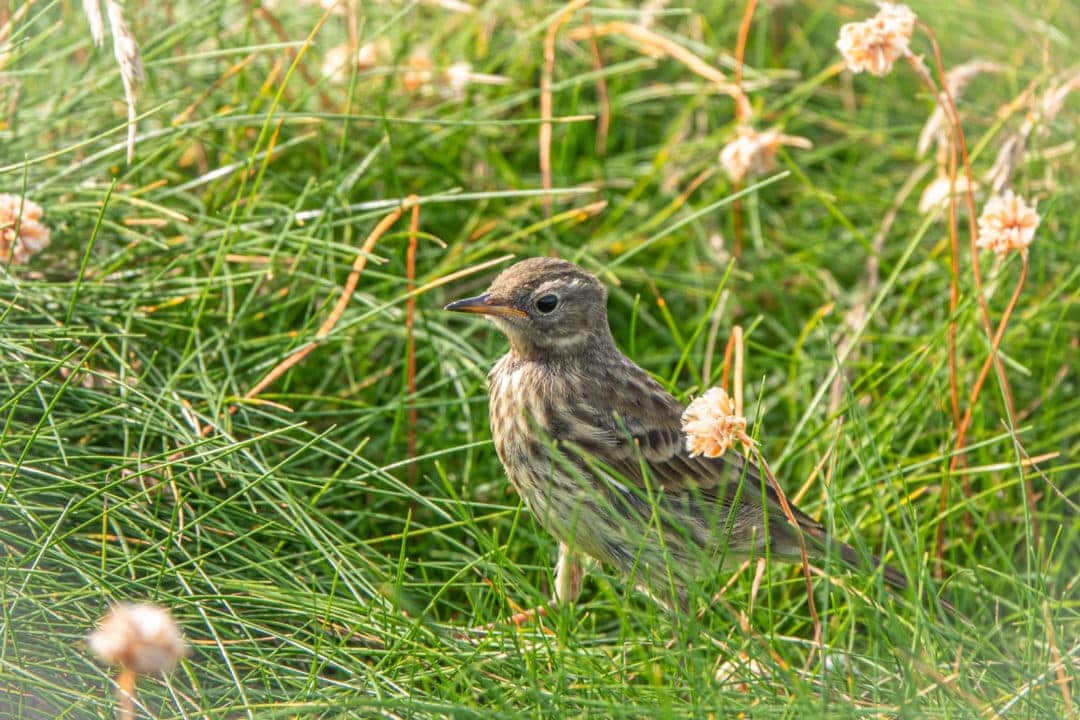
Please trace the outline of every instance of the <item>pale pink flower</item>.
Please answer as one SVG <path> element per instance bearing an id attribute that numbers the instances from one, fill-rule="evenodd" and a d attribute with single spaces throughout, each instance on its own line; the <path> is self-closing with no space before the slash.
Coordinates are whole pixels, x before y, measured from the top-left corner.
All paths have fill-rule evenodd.
<path id="1" fill-rule="evenodd" d="M 879 12 L 867 21 L 848 23 L 841 27 L 837 47 L 843 56 L 847 67 L 853 72 L 858 73 L 865 70 L 876 76 L 883 76 L 889 72 L 896 60 L 908 53 L 908 47 L 917 17 L 906 5 L 883 2 L 879 6 Z"/>
<path id="2" fill-rule="evenodd" d="M 748 445 L 751 441 L 746 432 L 747 422 L 745 417 L 737 415 L 733 401 L 722 388 L 713 387 L 689 404 L 682 416 L 682 428 L 686 438 L 686 447 L 692 457 L 702 455 L 710 458 L 721 457 L 737 440 Z"/>
<path id="3" fill-rule="evenodd" d="M 185 640 L 177 624 L 167 610 L 150 604 L 118 604 L 111 607 L 109 612 L 100 622 L 97 629 L 87 637 L 88 646 L 101 661 L 110 665 L 117 665 L 145 676 L 170 672 L 187 652 Z"/>
<path id="4" fill-rule="evenodd" d="M 44 249 L 50 243 L 50 231 L 41 221 L 43 210 L 41 206 L 18 195 L 0 194 L 0 263 L 24 264 L 30 257 Z"/>
<path id="5" fill-rule="evenodd" d="M 736 138 L 725 145 L 720 152 L 720 163 L 727 175 L 734 181 L 739 181 L 748 176 L 756 176 L 768 172 L 774 168 L 778 150 L 781 145 L 796 147 L 802 149 L 812 149 L 812 143 L 806 138 L 781 134 L 779 130 L 775 128 L 759 132 L 748 124 L 738 125 Z"/>
<path id="6" fill-rule="evenodd" d="M 1025 255 L 1041 220 L 1033 206 L 1028 206 L 1023 199 L 1015 195 L 1012 190 L 1006 190 L 1003 194 L 991 198 L 986 204 L 978 220 L 979 234 L 976 245 L 1002 255 L 1015 249 Z"/>

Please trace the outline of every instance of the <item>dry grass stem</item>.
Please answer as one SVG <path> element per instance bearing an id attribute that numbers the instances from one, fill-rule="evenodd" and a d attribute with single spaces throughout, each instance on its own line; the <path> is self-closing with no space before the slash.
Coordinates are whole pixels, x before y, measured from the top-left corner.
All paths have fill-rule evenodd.
<path id="1" fill-rule="evenodd" d="M 747 0 L 738 31 L 735 54 L 734 85 L 742 89 L 745 52 L 749 32 L 758 0 Z M 746 110 L 748 106 L 737 104 L 736 121 L 746 121 L 750 114 L 744 115 L 737 114 Z"/>
<path id="2" fill-rule="evenodd" d="M 315 340 L 311 341 L 281 361 L 257 383 L 243 395 L 244 399 L 249 400 L 257 396 L 286 372 L 298 364 L 319 345 L 322 340 L 333 330 L 348 304 L 367 262 L 368 257 L 378 240 L 401 216 L 405 210 L 410 209 L 417 203 L 419 198 L 415 195 L 409 195 L 401 205 L 382 218 L 366 239 L 357 255 L 340 296 L 326 319 L 317 330 Z"/>
<path id="3" fill-rule="evenodd" d="M 950 474 L 958 468 L 962 456 L 960 452 L 963 448 L 972 417 L 974 408 L 984 383 L 988 376 L 993 360 L 999 348 L 1010 318 L 1016 307 L 1028 274 L 1029 266 L 1027 254 L 1021 253 L 1022 263 L 1020 277 L 1000 320 L 991 340 L 991 352 L 984 361 L 981 367 L 968 399 L 968 403 L 958 428 L 954 453 L 950 461 Z M 1029 479 L 1028 496 L 1032 496 Z M 1010 412 L 1011 417 L 1015 417 L 1015 413 Z"/>
<path id="4" fill-rule="evenodd" d="M 668 4 L 669 0 L 647 0 L 642 7 L 639 16 L 638 25 L 646 29 L 651 26 L 657 13 L 663 10 L 666 5 Z"/>
<path id="5" fill-rule="evenodd" d="M 596 151 L 598 157 L 605 157 L 607 153 L 607 143 L 611 119 L 611 113 L 608 89 L 606 80 L 603 75 L 603 65 L 595 35 L 590 34 L 590 51 L 597 77 L 596 81 L 599 112 L 597 128 Z M 585 11 L 584 16 L 585 26 L 591 29 L 592 25 L 591 15 Z"/>
<path id="6" fill-rule="evenodd" d="M 697 75 L 715 84 L 718 91 L 731 97 L 736 103 L 736 117 L 749 117 L 752 111 L 747 98 L 739 86 L 730 82 L 722 72 L 680 45 L 644 27 L 620 21 L 611 21 L 592 27 L 576 28 L 568 33 L 571 39 L 578 41 L 594 36 L 621 35 L 635 42 L 643 53 L 656 56 L 668 56 L 680 62 Z"/>
<path id="7" fill-rule="evenodd" d="M 720 325 L 723 319 L 730 292 L 726 288 L 722 293 L 718 303 L 712 314 L 707 339 L 702 371 L 703 384 L 710 384 L 711 380 L 714 355 L 716 342 L 719 334 Z M 721 386 L 725 386 L 726 378 L 721 381 Z"/>
<path id="8" fill-rule="evenodd" d="M 759 466 L 777 495 L 782 510 L 789 523 L 796 529 L 795 533 L 799 543 L 802 569 L 807 591 L 807 605 L 811 618 L 814 631 L 814 649 L 818 652 L 822 651 L 822 631 L 820 618 L 816 609 L 814 598 L 808 554 L 805 542 L 804 534 L 791 509 L 790 505 L 784 492 L 759 448 L 753 447 Z M 811 662 L 809 657 L 807 663 Z"/>
<path id="9" fill-rule="evenodd" d="M 732 330 L 732 336 L 734 343 L 734 370 L 732 390 L 733 390 L 735 413 L 740 416 L 744 415 L 743 394 L 744 372 L 744 354 L 743 331 L 741 325 L 735 325 Z"/>
<path id="10" fill-rule="evenodd" d="M 1042 603 L 1043 617 L 1047 635 L 1047 643 L 1050 649 L 1052 662 L 1056 667 L 1055 673 L 1057 682 L 1064 701 L 1067 712 L 1065 716 L 1074 719 L 1076 715 L 1071 694 L 1069 673 L 1065 670 L 1060 649 L 1057 642 L 1052 615 L 1050 611 L 1049 600 L 1044 599 Z"/>
<path id="11" fill-rule="evenodd" d="M 543 52 L 544 61 L 541 74 L 540 101 L 539 158 L 542 186 L 545 190 L 551 190 L 553 186 L 551 163 L 552 120 L 553 110 L 552 83 L 555 59 L 555 45 L 558 31 L 578 9 L 587 4 L 588 0 L 573 0 L 555 15 L 548 27 L 545 36 Z M 550 218 L 552 210 L 552 197 L 547 195 L 543 199 L 544 214 Z"/>
<path id="12" fill-rule="evenodd" d="M 742 179 L 750 169 L 750 158 L 745 157 L 746 153 L 740 150 L 738 138 L 724 147 L 721 152 L 720 160 L 733 183 L 733 192 L 737 194 L 741 191 Z M 756 0 L 747 0 L 738 31 L 735 55 L 735 69 L 734 84 L 742 91 L 743 85 L 744 63 L 746 44 L 756 5 Z M 739 196 L 732 204 L 733 231 L 736 257 L 741 257 L 744 241 L 743 218 L 743 199 Z M 736 103 L 736 118 L 737 128 L 741 129 L 745 123 L 749 127 L 751 109 L 748 102 L 744 104 Z"/>
<path id="13" fill-rule="evenodd" d="M 407 291 L 410 293 L 406 303 L 407 368 L 406 372 L 407 392 L 409 399 L 407 415 L 408 427 L 407 451 L 410 459 L 415 458 L 416 454 L 418 413 L 416 406 L 416 365 L 414 323 L 416 303 L 416 297 L 413 293 L 415 285 L 417 237 L 419 226 L 420 205 L 413 205 L 411 213 L 406 262 Z M 410 481 L 414 481 L 417 471 L 416 463 L 411 463 L 408 470 Z"/>
<path id="14" fill-rule="evenodd" d="M 1010 422 L 1016 417 L 1011 389 L 997 347 L 993 342 L 994 332 L 984 291 L 984 285 L 978 258 L 976 216 L 974 196 L 974 183 L 966 140 L 957 108 L 947 81 L 939 44 L 933 30 L 924 23 L 917 23 L 926 34 L 932 46 L 937 76 L 941 86 L 940 101 L 951 127 L 950 178 L 956 178 L 956 161 L 953 154 L 958 153 L 968 190 L 963 195 L 967 205 L 972 274 L 974 279 L 975 293 L 983 329 L 990 341 L 990 359 L 996 370 L 1005 401 Z M 955 191 L 950 196 L 949 227 L 953 261 L 953 285 L 957 284 L 959 272 L 959 253 L 956 244 L 956 218 Z M 954 400 L 957 396 L 955 327 L 952 321 L 949 332 L 950 386 Z M 935 559 L 935 577 L 942 578 L 945 532 L 945 518 L 943 514 L 937 532 Z M 909 52 L 906 57 L 912 67 L 936 94 L 937 88 L 924 63 Z M 958 462 L 962 456 L 963 444 L 958 441 L 953 448 L 954 458 L 951 464 Z M 954 312 L 958 301 L 952 295 L 958 295 L 958 289 L 952 289 L 950 296 L 950 309 Z M 942 504 L 947 503 L 948 476 L 942 484 Z M 961 440 L 962 421 L 957 426 L 957 439 Z M 1028 494 L 1030 510 L 1034 516 L 1033 498 Z M 958 407 L 954 406 L 954 423 L 958 413 Z M 973 392 L 973 402 L 977 401 L 978 392 Z"/>
<path id="15" fill-rule="evenodd" d="M 136 720 L 135 705 L 137 675 L 131 668 L 122 668 L 116 679 L 117 714 L 118 720 Z"/>

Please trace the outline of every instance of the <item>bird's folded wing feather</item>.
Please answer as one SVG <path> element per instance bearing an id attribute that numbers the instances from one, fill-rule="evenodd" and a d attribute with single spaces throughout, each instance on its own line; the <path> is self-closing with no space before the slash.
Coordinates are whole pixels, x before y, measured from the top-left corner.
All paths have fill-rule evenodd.
<path id="1" fill-rule="evenodd" d="M 623 382 L 610 384 L 604 398 L 581 395 L 572 405 L 578 432 L 572 434 L 567 447 L 582 455 L 586 462 L 605 465 L 620 476 L 620 481 L 642 492 L 646 487 L 645 470 L 651 486 L 663 488 L 664 494 L 672 496 L 693 493 L 726 505 L 732 502 L 738 490 L 742 501 L 761 507 L 762 482 L 758 466 L 733 449 L 720 458 L 690 457 L 681 427 L 681 418 L 684 407 L 641 369 L 627 361 L 627 367 L 610 375 L 623 378 Z M 801 528 L 817 537 L 825 532 L 821 525 L 789 502 L 791 512 Z M 770 516 L 774 521 L 786 517 L 776 492 L 767 481 L 764 486 Z"/>

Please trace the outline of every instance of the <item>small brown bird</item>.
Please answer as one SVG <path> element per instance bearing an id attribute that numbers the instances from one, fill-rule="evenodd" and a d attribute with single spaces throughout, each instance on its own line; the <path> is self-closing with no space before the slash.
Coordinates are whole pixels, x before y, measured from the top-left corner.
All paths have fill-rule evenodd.
<path id="1" fill-rule="evenodd" d="M 763 482 L 756 465 L 731 451 L 723 458 L 691 457 L 680 425 L 684 406 L 617 349 L 608 325 L 605 289 L 595 276 L 567 261 L 542 257 L 521 261 L 502 272 L 483 295 L 450 303 L 445 310 L 485 314 L 509 339 L 510 348 L 489 373 L 490 420 L 495 447 L 510 480 L 538 521 L 560 542 L 555 595 L 558 601 L 574 602 L 581 587 L 580 554 L 588 555 L 630 577 L 654 597 L 687 608 L 689 583 L 721 569 L 721 564 L 764 555 L 787 562 L 800 562 L 800 530 L 811 558 L 822 559 L 831 551 L 853 569 L 866 566 L 854 548 L 830 538 L 821 524 L 791 505 L 798 529 L 789 522 L 772 487 Z M 888 583 L 903 590 L 908 584 L 902 572 L 870 555 Z"/>

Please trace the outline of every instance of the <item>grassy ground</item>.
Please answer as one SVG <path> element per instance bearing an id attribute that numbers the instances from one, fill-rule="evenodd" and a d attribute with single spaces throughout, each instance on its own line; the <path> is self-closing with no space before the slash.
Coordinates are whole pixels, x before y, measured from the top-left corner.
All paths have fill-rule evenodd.
<path id="1" fill-rule="evenodd" d="M 599 71 L 588 43 L 568 40 L 585 18 L 574 14 L 555 45 L 554 115 L 552 154 L 552 217 L 544 215 L 537 137 L 544 35 L 560 5 L 492 2 L 469 14 L 430 3 L 365 4 L 352 31 L 360 43 L 385 38 L 385 56 L 369 71 L 324 77 L 323 58 L 351 32 L 346 17 L 303 4 L 275 3 L 270 17 L 240 2 L 129 3 L 129 22 L 146 59 L 134 163 L 126 165 L 123 90 L 112 52 L 94 47 L 77 2 L 36 2 L 12 24 L 0 79 L 2 188 L 42 204 L 53 244 L 26 266 L 0 268 L 0 715 L 18 717 L 109 717 L 115 708 L 109 672 L 90 658 L 83 638 L 113 600 L 150 600 L 173 610 L 194 652 L 168 680 L 143 679 L 138 698 L 153 717 L 526 716 L 1066 718 L 1080 699 L 1080 523 L 1078 519 L 1080 162 L 1076 153 L 1078 92 L 1053 122 L 1041 123 L 1011 185 L 1037 202 L 1043 221 L 1030 255 L 1030 275 L 1001 347 L 1018 414 L 1011 425 L 993 374 L 977 404 L 963 465 L 948 472 L 956 434 L 948 397 L 949 245 L 945 222 L 916 210 L 926 173 L 873 248 L 903 185 L 922 167 L 914 142 L 934 102 L 906 65 L 884 78 L 836 72 L 838 25 L 873 14 L 872 5 L 814 2 L 757 11 L 747 40 L 747 78 L 758 124 L 813 139 L 815 149 L 782 151 L 778 168 L 735 207 L 717 155 L 735 130 L 732 103 L 677 61 L 646 55 L 622 36 L 599 39 Z M 486 324 L 443 314 L 445 301 L 483 288 L 495 266 L 415 295 L 416 396 L 407 387 L 407 215 L 378 241 L 340 320 L 312 353 L 251 401 L 243 396 L 279 362 L 316 337 L 374 224 L 410 193 L 423 197 L 415 270 L 418 287 L 493 259 L 558 252 L 604 275 L 618 344 L 681 398 L 719 382 L 724 344 L 736 323 L 746 329 L 746 406 L 762 448 L 790 496 L 809 481 L 801 505 L 847 540 L 859 539 L 932 588 L 935 532 L 945 521 L 944 592 L 975 625 L 966 626 L 871 579 L 842 573 L 813 581 L 824 646 L 818 651 L 800 570 L 770 566 L 759 589 L 746 569 L 700 622 L 677 621 L 603 571 L 591 573 L 580 605 L 536 623 L 463 640 L 461 632 L 547 598 L 556 546 L 519 505 L 496 459 L 487 426 L 485 373 L 506 345 Z M 1004 64 L 1003 72 L 978 77 L 959 102 L 978 178 L 1026 112 L 997 113 L 1032 83 L 1037 95 L 1063 70 L 1076 67 L 1080 14 L 1074 2 L 967 2 L 913 4 L 938 35 L 947 67 L 977 56 Z M 650 26 L 719 68 L 730 68 L 744 2 L 669 5 Z M 963 233 L 957 379 L 966 397 L 987 354 Z M 1021 267 L 1015 254 L 996 272 L 986 257 L 991 318 L 1000 318 Z M 454 94 L 441 72 L 459 60 L 501 79 Z M 429 51 L 433 79 L 411 93 L 401 67 L 419 47 Z M 629 3 L 601 2 L 591 9 L 592 23 L 639 20 Z M 598 144 L 599 78 L 604 78 L 612 117 L 604 154 Z M 417 407 L 415 458 L 409 458 L 409 401 Z M 867 324 L 857 335 L 845 320 L 862 308 Z M 1030 480 L 1036 515 L 1028 514 L 1024 480 Z M 944 516 L 938 506 L 946 482 L 952 499 Z M 932 58 L 924 35 L 914 48 Z"/>

